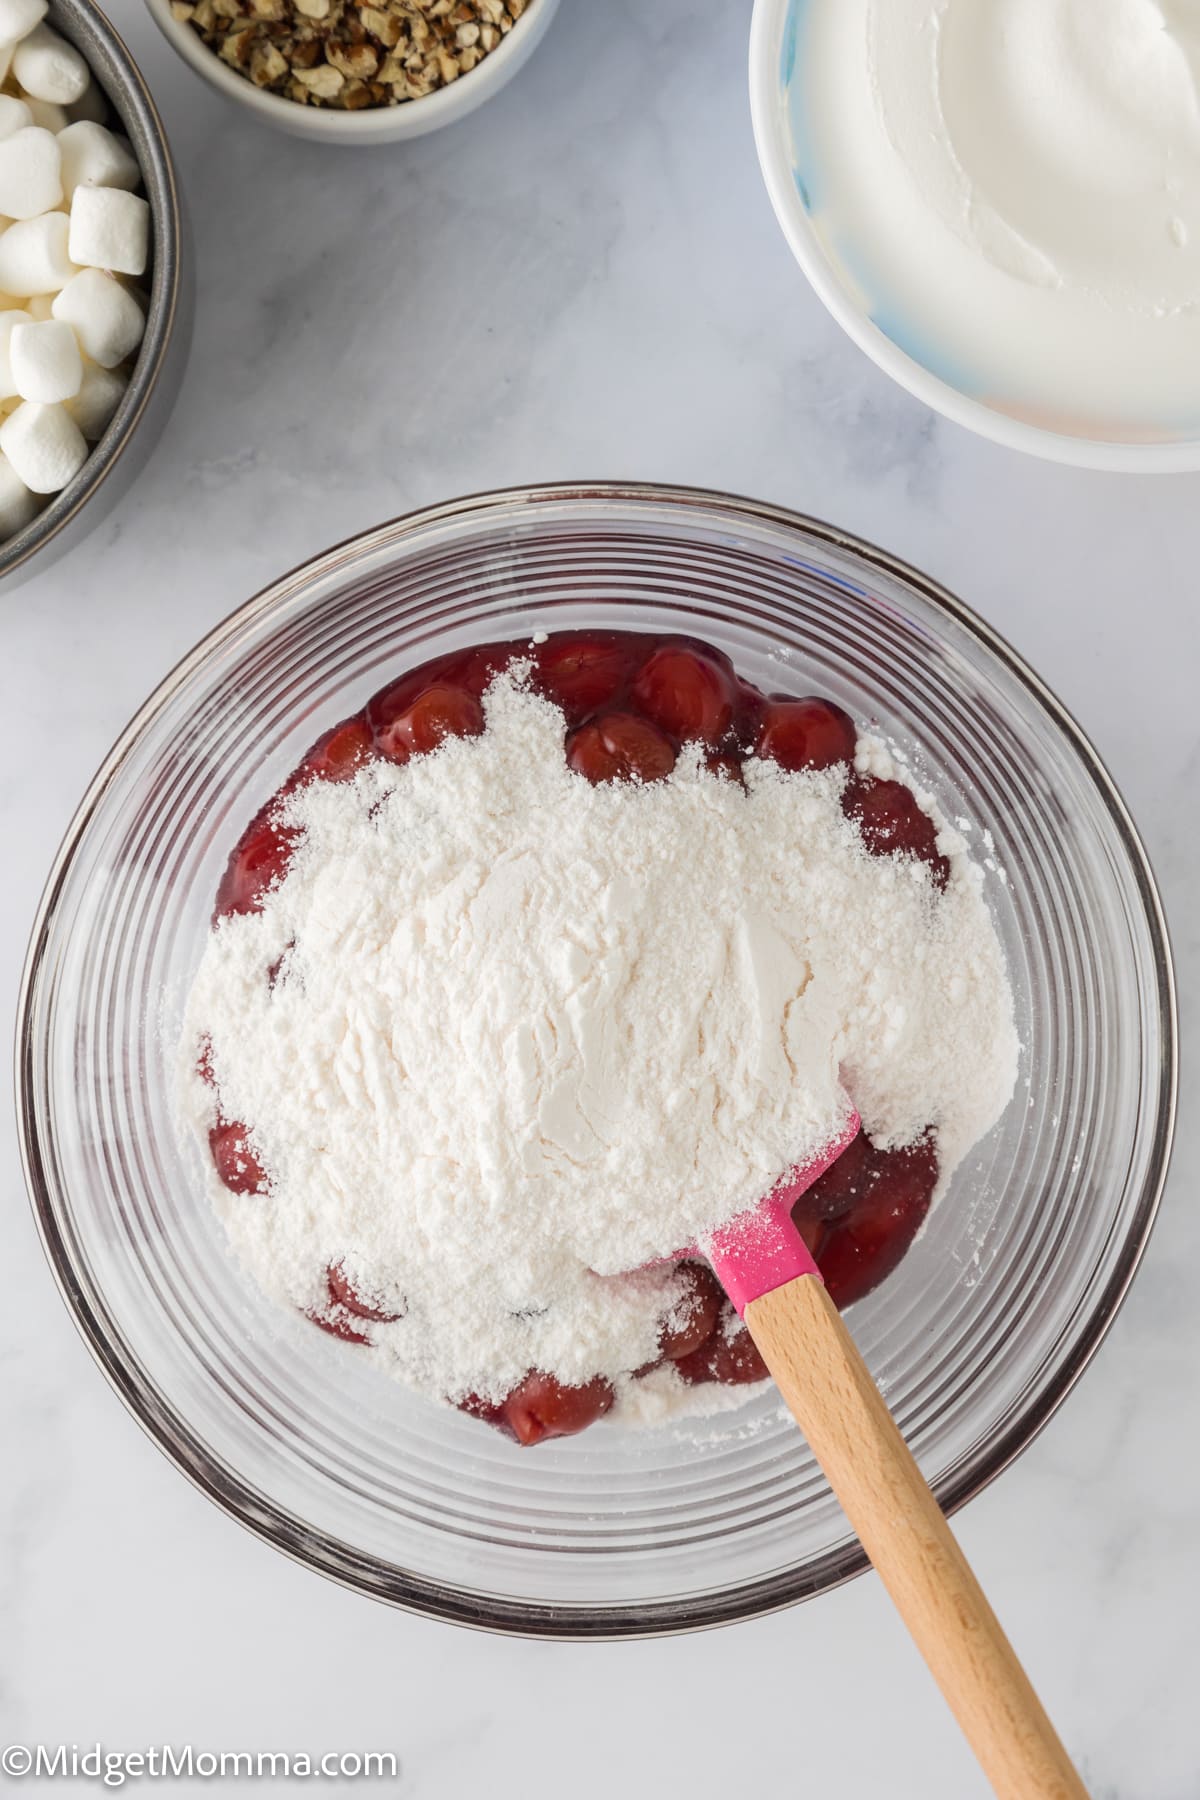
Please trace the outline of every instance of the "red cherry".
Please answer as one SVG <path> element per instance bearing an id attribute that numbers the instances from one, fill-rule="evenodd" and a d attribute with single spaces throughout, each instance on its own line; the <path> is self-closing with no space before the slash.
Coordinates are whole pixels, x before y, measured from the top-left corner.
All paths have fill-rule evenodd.
<path id="1" fill-rule="evenodd" d="M 610 1383 L 601 1376 L 579 1386 L 564 1385 L 553 1376 L 534 1370 L 508 1395 L 503 1405 L 505 1419 L 521 1444 L 532 1445 L 546 1438 L 573 1435 L 587 1428 L 612 1407 L 616 1395 Z"/>
<path id="2" fill-rule="evenodd" d="M 382 748 L 382 741 L 387 735 L 394 721 L 407 710 L 426 688 L 439 682 L 449 662 L 449 658 L 441 657 L 419 666 L 376 694 L 368 702 L 364 714 L 377 747 Z"/>
<path id="3" fill-rule="evenodd" d="M 878 1176 L 878 1155 L 865 1132 L 861 1129 L 830 1166 L 802 1193 L 791 1210 L 798 1227 L 803 1222 L 823 1225 L 840 1219 L 852 1211 L 857 1203 L 869 1194 Z"/>
<path id="4" fill-rule="evenodd" d="M 631 697 L 647 718 L 679 741 L 700 740 L 714 746 L 726 735 L 733 720 L 735 691 L 730 669 L 713 654 L 684 647 L 665 645 L 652 653 L 634 679 Z"/>
<path id="5" fill-rule="evenodd" d="M 751 747 L 756 744 L 761 726 L 763 714 L 768 703 L 759 689 L 743 679 L 736 678 L 736 694 L 734 734 L 738 745 Z"/>
<path id="6" fill-rule="evenodd" d="M 773 760 L 786 770 L 793 771 L 821 769 L 853 760 L 857 738 L 855 723 L 844 710 L 825 698 L 808 697 L 797 699 L 778 698 L 767 702 L 763 709 L 756 747 L 758 756 Z"/>
<path id="7" fill-rule="evenodd" d="M 293 938 L 285 947 L 279 956 L 267 967 L 267 983 L 273 991 L 283 971 L 288 958 L 295 947 L 295 942 Z"/>
<path id="8" fill-rule="evenodd" d="M 423 693 L 432 687 L 444 687 L 464 692 L 478 701 L 497 673 L 518 657 L 527 653 L 520 643 L 478 645 L 469 649 L 443 654 L 416 667 L 374 695 L 368 702 L 363 714 L 377 744 L 387 733 L 393 722 L 408 710 Z"/>
<path id="9" fill-rule="evenodd" d="M 710 774 L 732 781 L 744 790 L 745 784 L 741 759 L 736 754 L 708 750 L 703 759 L 704 766 Z"/>
<path id="10" fill-rule="evenodd" d="M 687 1282 L 687 1291 L 674 1310 L 674 1317 L 680 1321 L 674 1325 L 665 1320 L 659 1336 L 659 1352 L 662 1359 L 677 1360 L 693 1353 L 708 1341 L 716 1327 L 724 1296 L 715 1277 L 705 1264 L 693 1262 L 679 1264 L 678 1273 Z"/>
<path id="11" fill-rule="evenodd" d="M 693 1386 L 714 1381 L 728 1386 L 747 1384 L 765 1379 L 770 1374 L 747 1328 L 739 1324 L 730 1336 L 726 1334 L 726 1320 L 722 1319 L 708 1340 L 688 1355 L 677 1360 L 675 1365 L 682 1379 Z"/>
<path id="12" fill-rule="evenodd" d="M 571 727 L 596 710 L 612 703 L 628 680 L 631 657 L 630 634 L 606 632 L 591 633 L 563 632 L 552 634 L 545 643 L 532 648 L 535 665 L 534 684 L 538 691 L 562 708 Z"/>
<path id="13" fill-rule="evenodd" d="M 909 855 L 930 867 L 933 885 L 942 892 L 949 881 L 950 864 L 937 848 L 937 828 L 906 785 L 900 782 L 879 779 L 869 775 L 852 774 L 843 793 L 842 805 L 845 815 L 857 823 L 866 849 L 874 856 Z"/>
<path id="14" fill-rule="evenodd" d="M 581 727 L 568 737 L 565 749 L 569 766 L 594 784 L 617 780 L 651 782 L 669 775 L 676 762 L 676 751 L 669 739 L 652 723 L 625 712 L 609 712 Z"/>
<path id="15" fill-rule="evenodd" d="M 322 1330 L 344 1342 L 366 1346 L 371 1345 L 373 1341 L 369 1334 L 362 1330 L 353 1315 L 343 1309 L 332 1306 L 326 1312 L 313 1309 L 302 1309 L 304 1316 Z"/>
<path id="16" fill-rule="evenodd" d="M 297 831 L 283 826 L 272 816 L 277 801 L 273 801 L 257 815 L 240 840 L 230 858 L 218 888 L 214 919 L 261 910 L 264 896 L 284 878 L 300 836 Z"/>
<path id="17" fill-rule="evenodd" d="M 938 1159 L 932 1139 L 926 1138 L 911 1147 L 888 1151 L 877 1150 L 862 1133 L 839 1159 L 799 1200 L 792 1214 L 810 1245 L 832 1299 L 840 1307 L 850 1306 L 878 1286 L 899 1264 L 926 1217 L 938 1177 Z M 850 1155 L 856 1155 L 838 1191 L 837 1173 Z"/>
<path id="18" fill-rule="evenodd" d="M 244 1123 L 221 1120 L 209 1132 L 210 1153 L 220 1180 L 227 1189 L 237 1194 L 261 1194 L 267 1192 L 268 1184 L 264 1170 L 248 1142 L 248 1128 Z"/>
<path id="19" fill-rule="evenodd" d="M 424 667 L 425 684 L 435 683 L 462 689 L 477 699 L 481 698 L 498 673 L 516 659 L 528 655 L 527 649 L 518 642 L 484 644 L 464 651 L 453 652 Z"/>
<path id="20" fill-rule="evenodd" d="M 372 759 L 374 752 L 373 735 L 364 715 L 356 715 L 325 734 L 309 752 L 298 772 L 301 780 L 318 779 L 335 782 L 349 781 Z"/>
<path id="21" fill-rule="evenodd" d="M 493 1403 L 476 1394 L 472 1393 L 455 1403 L 459 1410 L 500 1430 L 510 1437 L 514 1435 L 505 1420 L 503 1403 Z"/>
<path id="22" fill-rule="evenodd" d="M 376 729 L 376 743 L 382 754 L 395 762 L 404 763 L 414 754 L 420 755 L 433 751 L 448 737 L 480 736 L 484 729 L 484 715 L 480 701 L 464 689 L 436 683 L 426 688 L 404 711 L 394 716 L 386 726 Z"/>
<path id="23" fill-rule="evenodd" d="M 347 1276 L 343 1261 L 329 1264 L 326 1273 L 328 1290 L 335 1307 L 340 1307 L 359 1318 L 373 1322 L 386 1323 L 396 1322 L 404 1317 L 404 1311 L 390 1311 L 378 1302 L 367 1300 Z"/>

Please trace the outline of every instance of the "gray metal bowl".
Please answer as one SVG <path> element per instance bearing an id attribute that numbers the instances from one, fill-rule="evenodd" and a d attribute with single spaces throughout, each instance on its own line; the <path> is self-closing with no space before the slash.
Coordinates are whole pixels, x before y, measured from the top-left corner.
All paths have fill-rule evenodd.
<path id="1" fill-rule="evenodd" d="M 0 581 L 10 582 L 46 565 L 51 553 L 60 554 L 96 525 L 128 487 L 148 456 L 178 390 L 190 338 L 190 286 L 185 285 L 184 229 L 177 183 L 165 132 L 150 93 L 125 44 L 104 13 L 89 0 L 53 0 L 47 21 L 82 52 L 136 154 L 152 216 L 151 280 L 147 327 L 128 386 L 113 420 L 75 479 L 50 501 L 28 526 L 0 545 Z"/>

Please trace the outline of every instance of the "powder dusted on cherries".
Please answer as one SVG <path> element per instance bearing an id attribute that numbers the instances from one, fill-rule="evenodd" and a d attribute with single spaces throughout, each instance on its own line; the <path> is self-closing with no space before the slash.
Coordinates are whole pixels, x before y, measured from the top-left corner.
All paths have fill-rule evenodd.
<path id="1" fill-rule="evenodd" d="M 1016 1066 L 1011 1004 L 1002 959 L 965 847 L 833 700 L 759 693 L 714 647 L 689 639 L 578 631 L 453 653 L 404 674 L 321 738 L 236 844 L 218 892 L 214 930 L 188 1011 L 189 1108 L 202 1134 L 233 1242 L 265 1291 L 365 1359 L 528 1444 L 582 1430 L 606 1414 L 653 1417 L 764 1379 L 760 1357 L 705 1266 L 671 1258 L 700 1231 L 753 1201 L 841 1124 L 847 1088 L 868 1130 L 797 1204 L 796 1216 L 840 1305 L 859 1300 L 894 1269 L 919 1231 L 940 1182 L 1006 1103 Z"/>

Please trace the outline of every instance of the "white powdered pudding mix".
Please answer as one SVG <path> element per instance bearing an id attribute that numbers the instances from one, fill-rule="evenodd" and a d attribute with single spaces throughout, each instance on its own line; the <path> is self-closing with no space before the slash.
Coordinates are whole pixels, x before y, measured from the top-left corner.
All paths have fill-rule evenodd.
<path id="1" fill-rule="evenodd" d="M 265 1292 L 292 1308 L 320 1307 L 330 1263 L 401 1319 L 369 1326 L 374 1347 L 358 1350 L 430 1397 L 500 1399 L 533 1367 L 573 1384 L 608 1375 L 626 1412 L 647 1411 L 629 1372 L 655 1359 L 661 1321 L 683 1289 L 672 1268 L 646 1267 L 752 1203 L 839 1131 L 850 1094 L 877 1143 L 904 1145 L 934 1126 L 943 1177 L 997 1118 L 1013 1090 L 1018 1050 L 1003 956 L 962 838 L 941 834 L 953 873 L 942 896 L 917 861 L 868 855 L 838 804 L 845 771 L 794 774 L 753 758 L 745 764 L 746 789 L 705 772 L 691 751 L 661 783 L 591 785 L 564 763 L 562 713 L 507 673 L 486 697 L 487 731 L 400 766 L 376 762 L 347 784 L 314 783 L 291 796 L 285 817 L 303 833 L 290 871 L 257 912 L 222 919 L 213 930 L 187 1006 L 187 1109 L 202 1135 L 216 1120 L 216 1093 L 194 1070 L 204 1042 L 224 1117 L 246 1122 L 270 1191 L 239 1196 L 210 1181 L 236 1250 Z M 859 764 L 881 774 L 882 746 L 864 739 Z M 651 1379 L 696 1400 L 668 1367 Z"/>

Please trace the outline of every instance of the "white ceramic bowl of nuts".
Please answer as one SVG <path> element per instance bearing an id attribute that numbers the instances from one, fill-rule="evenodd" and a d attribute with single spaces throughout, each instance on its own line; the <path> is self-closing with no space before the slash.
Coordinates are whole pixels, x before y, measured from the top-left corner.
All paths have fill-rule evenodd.
<path id="1" fill-rule="evenodd" d="M 525 63 L 551 22 L 559 0 L 146 0 L 153 18 L 184 60 L 212 86 L 271 123 L 297 135 L 333 144 L 362 145 L 417 137 L 463 118 L 500 90 Z"/>

